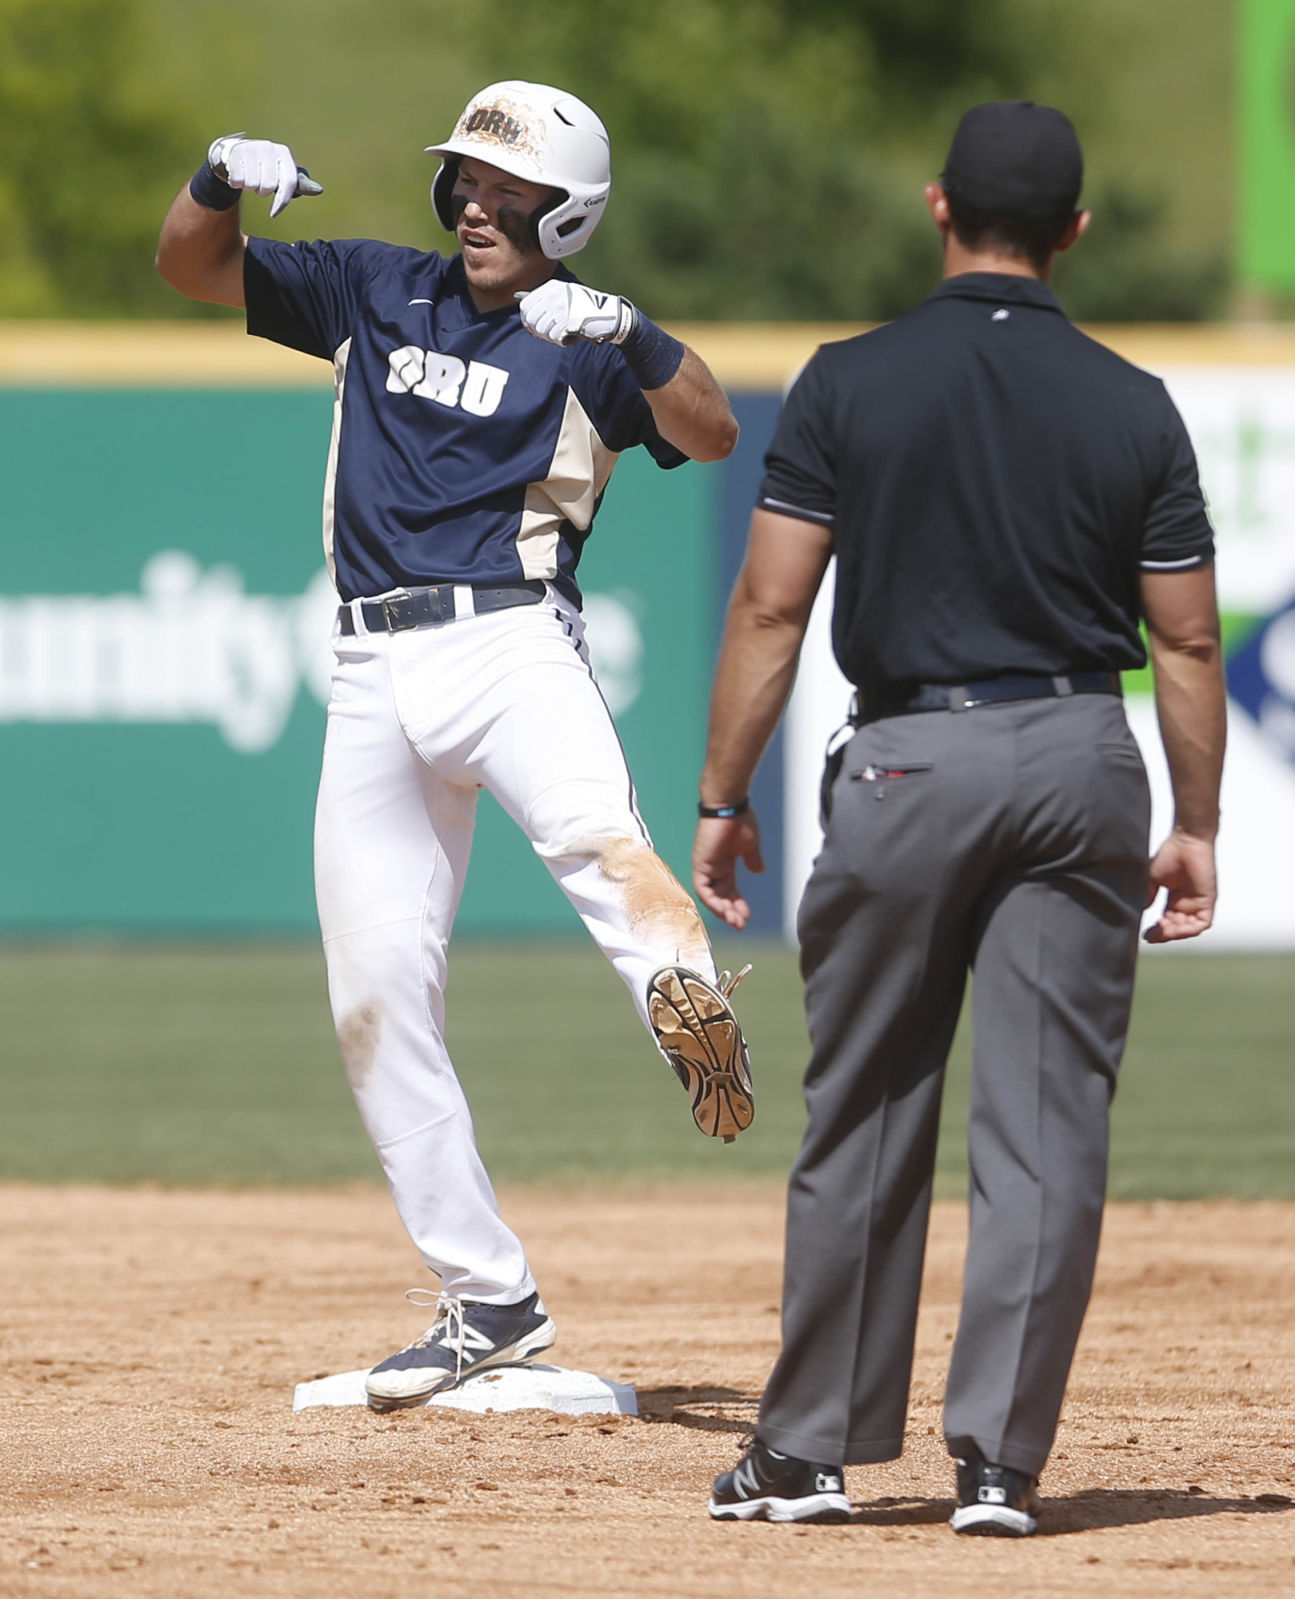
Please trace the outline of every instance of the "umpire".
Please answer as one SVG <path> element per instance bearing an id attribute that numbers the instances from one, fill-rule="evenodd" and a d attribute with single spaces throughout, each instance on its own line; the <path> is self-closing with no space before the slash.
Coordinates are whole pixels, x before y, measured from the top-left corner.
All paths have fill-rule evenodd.
<path id="1" fill-rule="evenodd" d="M 811 1051 L 805 1087 L 809 1124 L 790 1179 L 781 1351 L 762 1402 L 755 1441 L 739 1466 L 716 1481 L 710 1514 L 720 1519 L 839 1520 L 850 1514 L 841 1468 L 896 1458 L 902 1447 L 944 1068 L 970 971 L 975 983 L 970 1127 L 970 1231 L 961 1316 L 945 1394 L 944 1435 L 957 1464 L 956 1532 L 1023 1536 L 1035 1531 L 1036 1483 L 1048 1457 L 1092 1281 L 1104 1200 L 1109 1111 L 1130 1012 L 1140 915 L 1158 888 L 1168 894 L 1151 942 L 1194 937 L 1211 925 L 1225 706 L 1209 525 L 1185 428 L 1162 384 L 1076 331 L 1047 286 L 1054 258 L 1083 235 L 1081 147 L 1066 116 L 1026 101 L 981 105 L 965 114 L 927 203 L 944 245 L 944 282 L 912 314 L 862 337 L 820 348 L 789 394 L 771 449 L 717 669 L 693 866 L 700 898 L 736 929 L 748 920 L 735 863 L 762 870 L 749 779 L 787 698 L 810 609 L 831 555 L 836 557 L 833 651 L 857 691 L 851 739 L 829 761 L 824 783 L 825 840 L 798 912 Z M 1173 830 L 1148 865 L 1149 798 L 1145 771 L 1122 709 L 1119 672 L 1146 664 L 1138 619 L 1146 622 L 1176 809 Z"/>

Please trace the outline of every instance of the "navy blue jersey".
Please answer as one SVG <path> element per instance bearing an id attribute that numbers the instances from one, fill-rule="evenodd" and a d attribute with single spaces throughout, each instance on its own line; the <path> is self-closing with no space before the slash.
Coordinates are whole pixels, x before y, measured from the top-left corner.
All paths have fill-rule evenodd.
<path id="1" fill-rule="evenodd" d="M 527 333 L 515 307 L 481 314 L 471 302 L 460 259 L 367 240 L 287 244 L 251 238 L 244 271 L 248 331 L 335 364 L 335 406 L 324 494 L 324 542 L 330 570 L 343 600 L 439 582 L 502 584 L 545 578 L 579 604 L 574 571 L 618 453 L 642 443 L 664 468 L 687 458 L 659 435 L 649 406 L 617 347 L 580 340 L 565 349 Z"/>

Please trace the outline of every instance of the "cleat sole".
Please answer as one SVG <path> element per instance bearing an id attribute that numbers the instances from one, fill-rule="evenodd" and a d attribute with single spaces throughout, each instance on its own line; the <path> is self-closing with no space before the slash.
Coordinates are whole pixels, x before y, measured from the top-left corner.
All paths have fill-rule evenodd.
<path id="1" fill-rule="evenodd" d="M 753 1123 L 755 1112 L 746 1046 L 731 1007 L 716 989 L 685 968 L 667 967 L 655 973 L 647 988 L 648 1015 L 659 1046 L 688 1095 L 695 1124 L 704 1135 L 730 1142 Z"/>

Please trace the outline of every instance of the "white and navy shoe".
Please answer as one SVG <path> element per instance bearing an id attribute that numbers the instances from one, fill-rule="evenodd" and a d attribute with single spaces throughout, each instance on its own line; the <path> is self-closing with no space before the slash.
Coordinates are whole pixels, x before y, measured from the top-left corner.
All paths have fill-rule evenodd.
<path id="1" fill-rule="evenodd" d="M 851 1504 L 844 1491 L 842 1471 L 839 1467 L 817 1464 L 774 1451 L 756 1438 L 736 1469 L 716 1478 L 709 1505 L 710 1517 L 719 1520 L 747 1520 L 766 1519 L 773 1522 L 841 1523 L 850 1520 Z"/>
<path id="2" fill-rule="evenodd" d="M 535 1292 L 521 1303 L 503 1306 L 464 1300 L 442 1293 L 436 1300 L 436 1320 L 426 1332 L 407 1347 L 375 1366 L 366 1379 L 367 1404 L 374 1410 L 383 1411 L 420 1404 L 441 1391 L 452 1388 L 481 1371 L 501 1366 L 525 1364 L 556 1341 L 556 1329 Z"/>
<path id="3" fill-rule="evenodd" d="M 956 1460 L 958 1504 L 949 1523 L 955 1532 L 972 1535 L 1004 1537 L 1025 1537 L 1035 1533 L 1040 1503 L 1036 1490 L 1037 1479 L 1009 1467 L 993 1464 L 976 1454 Z"/>

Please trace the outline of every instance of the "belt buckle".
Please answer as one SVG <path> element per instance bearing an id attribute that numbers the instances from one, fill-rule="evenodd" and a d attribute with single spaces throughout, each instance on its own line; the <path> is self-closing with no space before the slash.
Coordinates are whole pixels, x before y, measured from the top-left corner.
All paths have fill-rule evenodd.
<path id="1" fill-rule="evenodd" d="M 413 629 L 418 625 L 413 611 L 414 595 L 407 593 L 402 593 L 385 598 L 380 601 L 385 626 L 389 633 Z"/>

